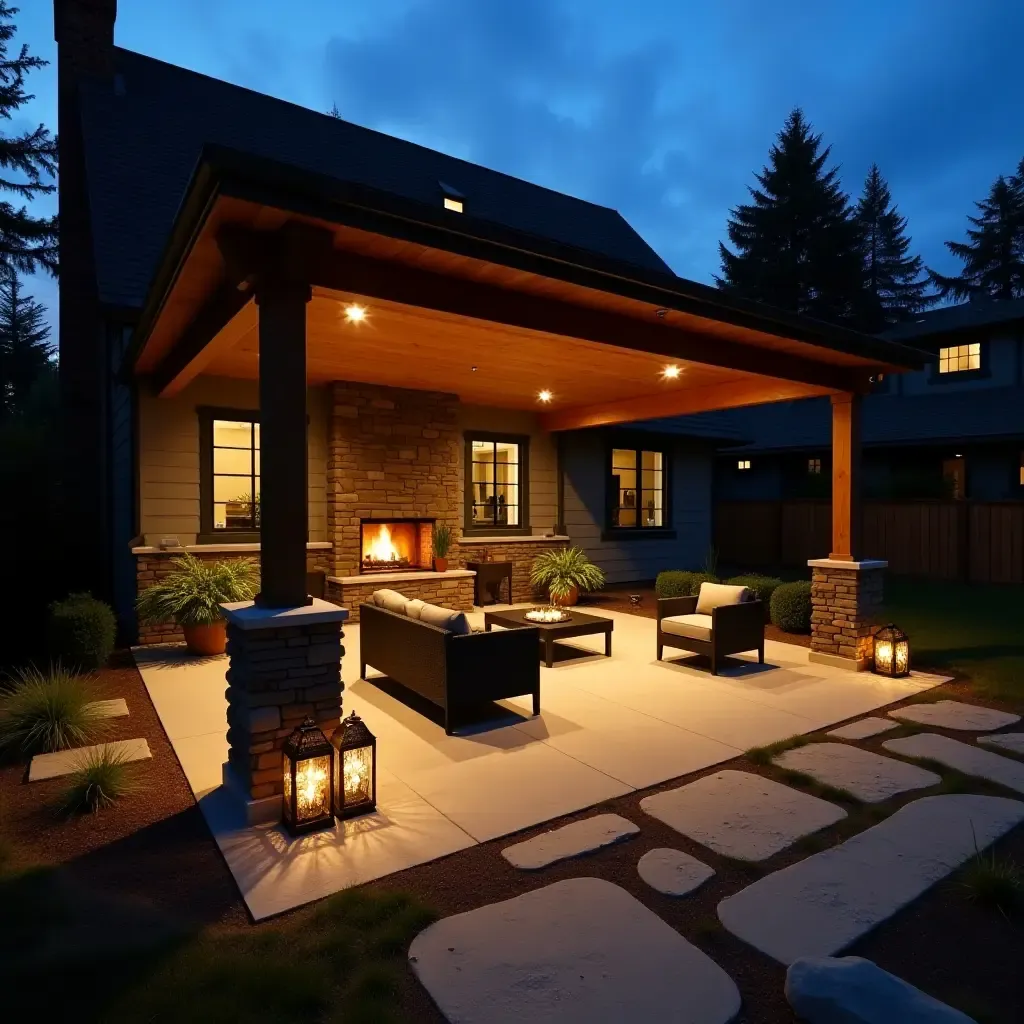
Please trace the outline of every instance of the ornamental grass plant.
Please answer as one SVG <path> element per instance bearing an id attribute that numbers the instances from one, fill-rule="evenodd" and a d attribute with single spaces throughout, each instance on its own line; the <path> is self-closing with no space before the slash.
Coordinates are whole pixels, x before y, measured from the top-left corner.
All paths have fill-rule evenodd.
<path id="1" fill-rule="evenodd" d="M 532 585 L 547 588 L 553 600 L 563 600 L 571 594 L 574 588 L 580 592 L 599 590 L 605 584 L 605 573 L 593 563 L 580 547 L 571 547 L 566 549 L 556 549 L 540 553 L 534 561 L 530 577 Z"/>
<path id="2" fill-rule="evenodd" d="M 136 607 L 140 620 L 146 623 L 159 623 L 173 621 L 182 626 L 199 626 L 210 625 L 222 619 L 221 604 L 249 600 L 255 596 L 259 588 L 260 572 L 258 563 L 253 559 L 237 559 L 208 563 L 187 553 L 172 560 L 172 570 L 138 595 Z"/>
<path id="3" fill-rule="evenodd" d="M 55 665 L 44 671 L 31 666 L 16 672 L 0 695 L 0 750 L 22 756 L 56 751 L 87 744 L 101 734 L 106 721 L 96 705 L 89 679 L 59 665 Z"/>

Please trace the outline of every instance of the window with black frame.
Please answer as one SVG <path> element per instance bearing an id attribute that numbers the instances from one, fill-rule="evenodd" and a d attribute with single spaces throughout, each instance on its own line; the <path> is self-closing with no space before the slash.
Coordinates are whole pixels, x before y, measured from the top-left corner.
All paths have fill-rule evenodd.
<path id="1" fill-rule="evenodd" d="M 260 525 L 260 424 L 255 414 L 226 412 L 208 414 L 202 419 L 204 478 L 204 532 L 223 533 L 258 532 Z"/>
<path id="2" fill-rule="evenodd" d="M 615 529 L 655 529 L 664 527 L 667 507 L 666 490 L 665 455 L 662 451 L 613 447 L 611 454 L 612 493 L 610 497 L 611 527 Z"/>
<path id="3" fill-rule="evenodd" d="M 467 468 L 466 529 L 472 531 L 524 531 L 527 527 L 528 440 L 522 437 L 503 437 L 481 434 L 466 437 Z"/>

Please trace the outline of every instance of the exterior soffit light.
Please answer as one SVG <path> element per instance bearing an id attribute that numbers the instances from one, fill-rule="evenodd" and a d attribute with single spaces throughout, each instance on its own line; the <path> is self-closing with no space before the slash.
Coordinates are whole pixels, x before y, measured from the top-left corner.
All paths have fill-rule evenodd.
<path id="1" fill-rule="evenodd" d="M 671 364 L 664 367 L 662 371 L 662 376 L 666 379 L 673 380 L 678 378 L 682 372 L 680 367 L 675 364 Z"/>
<path id="2" fill-rule="evenodd" d="M 344 313 L 347 322 L 356 324 L 364 322 L 367 316 L 367 311 L 365 307 L 356 303 L 350 303 L 345 306 Z"/>
<path id="3" fill-rule="evenodd" d="M 537 396 L 539 401 L 546 403 L 550 402 L 553 397 L 551 390 L 544 389 L 539 391 Z"/>

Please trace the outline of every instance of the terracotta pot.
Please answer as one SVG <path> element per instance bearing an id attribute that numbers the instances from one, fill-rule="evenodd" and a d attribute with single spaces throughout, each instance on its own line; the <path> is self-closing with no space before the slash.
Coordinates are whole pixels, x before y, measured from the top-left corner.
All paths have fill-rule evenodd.
<path id="1" fill-rule="evenodd" d="M 558 607 L 567 607 L 576 605 L 579 597 L 579 592 L 577 586 L 572 586 L 568 594 L 563 597 L 557 597 L 553 594 L 549 593 L 551 604 Z"/>
<path id="2" fill-rule="evenodd" d="M 445 557 L 434 557 L 434 570 L 439 573 L 448 571 L 448 559 Z"/>
<path id="3" fill-rule="evenodd" d="M 195 655 L 206 656 L 220 655 L 226 652 L 226 621 L 221 620 L 208 625 L 186 625 L 182 627 L 188 652 Z"/>

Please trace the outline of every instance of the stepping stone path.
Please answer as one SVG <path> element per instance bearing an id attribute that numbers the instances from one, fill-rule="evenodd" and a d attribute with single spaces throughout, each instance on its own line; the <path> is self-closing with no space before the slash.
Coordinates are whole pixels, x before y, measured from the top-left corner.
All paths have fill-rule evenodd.
<path id="1" fill-rule="evenodd" d="M 130 739 L 37 755 L 32 758 L 29 768 L 28 782 L 33 782 L 70 774 L 80 769 L 94 752 L 99 752 L 108 747 L 119 753 L 125 761 L 136 761 L 150 758 L 152 756 L 146 739 Z"/>
<path id="2" fill-rule="evenodd" d="M 523 870 L 538 870 L 553 863 L 597 850 L 637 834 L 640 830 L 636 825 L 620 816 L 612 814 L 602 814 L 544 833 L 524 842 L 508 847 L 502 851 L 502 856 L 514 866 Z"/>
<path id="3" fill-rule="evenodd" d="M 846 811 L 830 803 L 754 774 L 726 769 L 679 788 L 641 799 L 641 809 L 686 836 L 725 856 L 750 861 L 761 861 L 786 848 L 796 840 L 845 818 Z"/>
<path id="4" fill-rule="evenodd" d="M 1013 753 L 1024 756 L 1024 733 L 1007 733 L 998 735 L 978 737 L 977 742 L 985 745 L 1004 749 Z"/>
<path id="5" fill-rule="evenodd" d="M 697 889 L 715 874 L 714 869 L 684 852 L 666 848 L 659 848 L 650 851 L 642 856 L 638 864 L 638 872 L 642 880 L 657 891 L 669 896 L 683 896 Z"/>
<path id="6" fill-rule="evenodd" d="M 990 731 L 1012 725 L 1020 721 L 1020 716 L 993 709 L 951 700 L 944 700 L 932 703 L 912 704 L 889 712 L 890 717 L 938 728 L 977 732 Z"/>
<path id="7" fill-rule="evenodd" d="M 113 699 L 111 700 L 103 700 L 87 703 L 85 707 L 95 709 L 99 716 L 104 718 L 125 716 L 129 715 L 129 709 L 124 699 Z"/>
<path id="8" fill-rule="evenodd" d="M 965 774 L 985 779 L 1024 794 L 1024 763 L 984 750 L 972 745 L 937 734 L 924 733 L 913 736 L 886 741 L 883 746 L 894 753 L 908 757 L 931 759 Z"/>
<path id="9" fill-rule="evenodd" d="M 599 878 L 577 878 L 558 882 L 514 898 L 441 920 L 425 929 L 412 942 L 409 958 L 412 968 L 444 1016 L 454 1024 L 590 1024 L 618 1021 L 676 1021 L 682 1024 L 726 1024 L 738 1014 L 741 1001 L 737 986 L 718 965 L 622 888 Z"/>
<path id="10" fill-rule="evenodd" d="M 860 800 L 870 803 L 879 802 L 906 791 L 937 785 L 942 781 L 940 776 L 917 766 L 842 743 L 814 743 L 802 747 L 789 750 L 774 759 L 774 763 L 783 768 L 802 772 L 827 785 L 846 790 Z"/>
<path id="11" fill-rule="evenodd" d="M 898 728 L 898 723 L 876 717 L 870 717 L 849 724 L 831 731 L 826 735 L 847 740 L 858 740 L 868 738 L 893 729 Z"/>
<path id="12" fill-rule="evenodd" d="M 983 849 L 1024 819 L 1024 802 L 998 797 L 959 794 L 924 797 L 906 805 L 887 819 L 832 848 L 766 876 L 719 904 L 718 916 L 728 931 L 785 965 L 805 956 L 833 956 L 889 917 L 969 859 L 977 849 Z"/>

